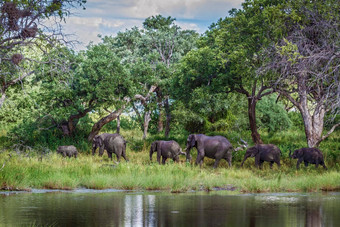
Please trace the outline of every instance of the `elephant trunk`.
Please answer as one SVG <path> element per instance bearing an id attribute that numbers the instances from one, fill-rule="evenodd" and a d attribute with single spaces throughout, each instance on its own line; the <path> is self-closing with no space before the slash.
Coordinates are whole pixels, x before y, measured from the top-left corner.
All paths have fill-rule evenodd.
<path id="1" fill-rule="evenodd" d="M 191 158 L 190 151 L 191 150 L 190 147 L 188 148 L 187 146 L 186 151 L 186 160 L 187 162 L 191 162 L 192 156 Z"/>
<path id="2" fill-rule="evenodd" d="M 179 153 L 181 155 L 186 155 L 186 153 L 182 151 L 181 147 Z"/>
<path id="3" fill-rule="evenodd" d="M 94 157 L 95 153 L 95 152 L 97 148 L 94 144 L 92 150 L 92 154 Z"/>
<path id="4" fill-rule="evenodd" d="M 101 157 L 103 155 L 104 151 L 104 145 L 103 145 L 99 147 L 99 156 Z"/>
<path id="5" fill-rule="evenodd" d="M 149 154 L 150 158 L 150 161 L 152 161 L 152 156 L 154 151 L 153 150 L 151 146 Z"/>

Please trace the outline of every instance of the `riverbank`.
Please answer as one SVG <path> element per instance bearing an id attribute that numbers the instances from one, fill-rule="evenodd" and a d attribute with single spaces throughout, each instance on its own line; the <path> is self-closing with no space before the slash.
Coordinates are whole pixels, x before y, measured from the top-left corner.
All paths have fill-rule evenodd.
<path id="1" fill-rule="evenodd" d="M 234 162 L 233 168 L 228 168 L 226 163 L 221 161 L 220 165 L 216 170 L 212 168 L 213 160 L 207 159 L 202 170 L 197 166 L 184 162 L 185 157 L 181 155 L 181 163 L 175 163 L 169 162 L 165 165 L 160 165 L 155 162 L 150 162 L 147 152 L 129 152 L 130 163 L 123 161 L 117 165 L 111 162 L 106 156 L 102 157 L 80 154 L 78 159 L 63 158 L 53 153 L 42 156 L 32 155 L 18 155 L 2 151 L 0 155 L 0 189 L 5 190 L 26 190 L 31 188 L 46 189 L 64 189 L 69 190 L 77 188 L 100 189 L 106 189 L 110 188 L 128 190 L 162 190 L 174 192 L 185 192 L 191 190 L 210 190 L 214 189 L 229 190 L 235 190 L 239 192 L 307 192 L 340 190 L 340 171 L 335 167 L 325 170 L 321 168 L 315 169 L 314 165 L 296 171 L 294 167 L 297 160 L 284 160 L 280 170 L 274 165 L 273 170 L 269 169 L 269 165 L 265 163 L 264 170 L 254 169 L 252 160 L 247 161 L 244 168 L 239 167 L 240 163 Z"/>

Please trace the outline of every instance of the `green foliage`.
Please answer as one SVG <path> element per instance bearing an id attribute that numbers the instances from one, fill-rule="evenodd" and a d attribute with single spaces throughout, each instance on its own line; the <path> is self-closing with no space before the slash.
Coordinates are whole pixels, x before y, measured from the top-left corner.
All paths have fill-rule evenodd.
<path id="1" fill-rule="evenodd" d="M 284 130 L 289 128 L 292 124 L 288 116 L 287 112 L 284 108 L 282 104 L 278 103 L 276 103 L 277 96 L 276 95 L 273 95 L 265 97 L 256 105 L 257 111 L 257 117 L 258 125 L 259 127 L 263 127 L 268 130 L 269 133 L 271 133 Z"/>

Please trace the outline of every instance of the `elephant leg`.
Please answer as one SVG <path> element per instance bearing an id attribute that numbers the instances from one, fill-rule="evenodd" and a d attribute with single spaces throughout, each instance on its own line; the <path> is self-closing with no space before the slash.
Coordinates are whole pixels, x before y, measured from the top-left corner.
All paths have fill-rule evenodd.
<path id="1" fill-rule="evenodd" d="M 225 158 L 225 159 L 227 162 L 230 168 L 231 166 L 232 168 L 232 164 L 230 158 Z"/>
<path id="2" fill-rule="evenodd" d="M 260 161 L 259 167 L 261 170 L 263 166 L 263 162 L 265 161 Z"/>
<path id="3" fill-rule="evenodd" d="M 117 158 L 117 162 L 120 162 L 120 155 L 116 153 L 115 154 Z"/>
<path id="4" fill-rule="evenodd" d="M 306 167 L 308 167 L 308 162 L 304 161 L 305 168 Z"/>
<path id="5" fill-rule="evenodd" d="M 299 169 L 299 166 L 302 161 L 301 159 L 298 159 L 296 167 L 296 169 Z"/>
<path id="6" fill-rule="evenodd" d="M 198 155 L 196 161 L 196 165 L 198 165 L 199 163 L 200 167 L 201 167 L 203 163 L 204 156 Z"/>
<path id="7" fill-rule="evenodd" d="M 108 152 L 107 151 L 108 156 L 111 160 L 112 162 L 112 153 Z"/>
<path id="8" fill-rule="evenodd" d="M 162 156 L 162 164 L 164 165 L 167 159 L 166 157 Z"/>
<path id="9" fill-rule="evenodd" d="M 244 158 L 241 164 L 241 166 L 242 168 L 244 163 L 248 157 L 244 157 Z"/>
<path id="10" fill-rule="evenodd" d="M 216 159 L 213 167 L 215 170 L 218 166 L 220 161 L 220 159 Z"/>
<path id="11" fill-rule="evenodd" d="M 204 155 L 200 161 L 200 167 L 201 169 L 204 161 Z"/>
<path id="12" fill-rule="evenodd" d="M 230 158 L 229 156 L 226 160 L 228 163 L 229 167 L 232 167 L 231 161 L 232 157 L 230 154 Z"/>
<path id="13" fill-rule="evenodd" d="M 157 151 L 157 162 L 160 164 L 161 155 L 160 152 Z"/>
<path id="14" fill-rule="evenodd" d="M 281 167 L 280 160 L 276 162 L 279 168 Z"/>
<path id="15" fill-rule="evenodd" d="M 201 161 L 202 162 L 204 158 L 204 152 L 200 151 L 199 150 L 196 161 L 196 165 L 200 164 L 200 167 L 202 165 Z"/>
<path id="16" fill-rule="evenodd" d="M 324 167 L 323 168 L 327 170 L 327 167 L 326 167 L 324 162 L 323 162 L 320 164 Z"/>
<path id="17" fill-rule="evenodd" d="M 272 169 L 273 165 L 274 162 L 272 160 L 270 163 L 270 169 Z"/>
<path id="18" fill-rule="evenodd" d="M 317 169 L 319 165 L 319 161 L 316 161 L 315 168 Z"/>
<path id="19" fill-rule="evenodd" d="M 123 151 L 122 155 L 126 162 L 130 161 L 127 159 L 125 151 Z"/>

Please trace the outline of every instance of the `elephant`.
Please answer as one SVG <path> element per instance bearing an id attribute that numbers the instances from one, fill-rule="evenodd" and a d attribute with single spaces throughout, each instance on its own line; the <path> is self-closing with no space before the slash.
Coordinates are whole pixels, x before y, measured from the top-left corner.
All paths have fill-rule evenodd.
<path id="1" fill-rule="evenodd" d="M 70 159 L 73 155 L 76 159 L 77 158 L 78 152 L 76 147 L 72 145 L 68 146 L 59 146 L 57 150 L 57 153 L 62 154 L 64 158 L 65 157 L 68 156 Z"/>
<path id="2" fill-rule="evenodd" d="M 314 164 L 317 169 L 319 164 L 323 166 L 323 168 L 327 170 L 327 168 L 325 165 L 322 152 L 317 148 L 301 148 L 296 150 L 295 150 L 291 156 L 291 152 L 290 150 L 289 157 L 294 159 L 298 159 L 296 167 L 298 169 L 301 162 L 304 162 L 305 166 L 307 167 L 309 163 Z"/>
<path id="3" fill-rule="evenodd" d="M 92 149 L 92 155 L 94 155 L 96 151 L 97 148 L 99 148 L 99 156 L 102 156 L 104 151 L 104 142 L 105 138 L 110 136 L 115 137 L 120 135 L 116 133 L 113 134 L 107 133 L 103 133 L 99 135 L 97 135 L 93 138 Z"/>
<path id="4" fill-rule="evenodd" d="M 231 143 L 223 136 L 207 136 L 203 134 L 190 134 L 187 139 L 186 156 L 186 160 L 189 161 L 191 160 L 190 152 L 191 148 L 196 147 L 198 153 L 196 161 L 196 164 L 200 164 L 200 168 L 203 163 L 204 157 L 215 159 L 215 162 L 213 168 L 217 168 L 218 165 L 221 159 L 225 159 L 228 163 L 230 168 L 232 165 L 232 152 L 233 148 Z"/>
<path id="5" fill-rule="evenodd" d="M 262 169 L 262 165 L 264 161 L 270 162 L 270 168 L 272 168 L 274 162 L 275 163 L 280 167 L 281 166 L 280 161 L 280 157 L 281 153 L 280 149 L 276 146 L 272 144 L 258 144 L 254 146 L 249 148 L 248 148 L 244 156 L 244 158 L 241 164 L 241 168 L 248 157 L 255 157 L 255 166 L 260 168 L 261 169 Z"/>
<path id="6" fill-rule="evenodd" d="M 122 136 L 118 134 L 117 134 L 113 136 L 108 136 L 104 139 L 102 149 L 100 149 L 99 154 L 101 156 L 105 148 L 105 150 L 107 150 L 108 155 L 111 160 L 112 160 L 112 153 L 113 153 L 117 156 L 117 160 L 119 163 L 121 155 L 127 161 L 129 161 L 126 156 L 126 142 Z"/>
<path id="7" fill-rule="evenodd" d="M 159 141 L 155 141 L 151 144 L 150 151 L 150 161 L 152 161 L 152 157 L 153 153 L 157 151 L 157 160 L 160 165 L 160 159 L 162 156 L 162 164 L 165 164 L 165 162 L 167 159 L 168 158 L 172 158 L 173 160 L 174 161 L 179 162 L 179 155 L 185 155 L 181 148 L 177 142 L 173 140 L 169 141 L 165 141 L 161 140 Z"/>

